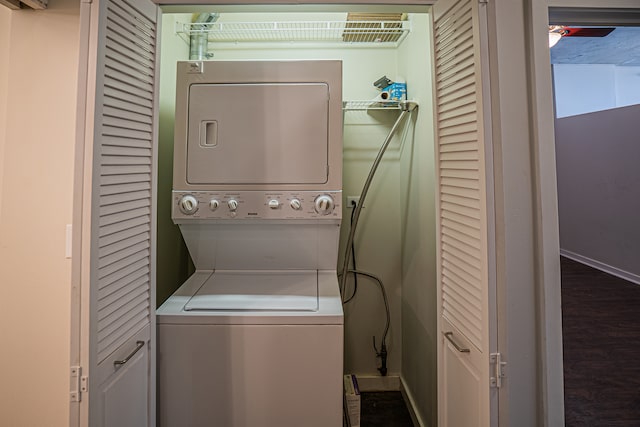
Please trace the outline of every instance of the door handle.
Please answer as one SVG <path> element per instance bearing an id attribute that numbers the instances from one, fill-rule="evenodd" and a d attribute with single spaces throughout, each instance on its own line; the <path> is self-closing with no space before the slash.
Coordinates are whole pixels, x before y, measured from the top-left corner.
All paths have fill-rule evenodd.
<path id="1" fill-rule="evenodd" d="M 445 332 L 444 335 L 447 339 L 456 349 L 458 351 L 462 353 L 470 353 L 470 349 L 461 347 L 459 344 L 454 341 L 453 336 L 453 332 Z"/>
<path id="2" fill-rule="evenodd" d="M 116 360 L 112 363 L 115 365 L 113 366 L 117 368 L 127 363 L 145 344 L 145 341 L 136 341 L 136 348 L 127 356 L 124 359 L 120 360 Z"/>

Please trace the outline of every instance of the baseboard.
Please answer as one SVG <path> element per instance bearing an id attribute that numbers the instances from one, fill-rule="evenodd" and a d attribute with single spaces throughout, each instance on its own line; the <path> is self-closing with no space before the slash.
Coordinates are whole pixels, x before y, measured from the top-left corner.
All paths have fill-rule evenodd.
<path id="1" fill-rule="evenodd" d="M 359 390 L 362 392 L 385 391 L 400 391 L 400 377 L 396 375 L 379 376 L 373 375 L 356 375 Z"/>
<path id="2" fill-rule="evenodd" d="M 640 285 L 640 276 L 620 269 L 601 262 L 564 249 L 560 249 L 560 255 L 604 272 L 623 279 Z"/>
<path id="3" fill-rule="evenodd" d="M 412 395 L 410 391 L 405 387 L 403 382 L 400 377 L 400 390 L 402 394 L 406 404 L 412 420 L 414 427 L 428 427 L 428 424 L 423 421 L 419 415 L 415 410 L 416 405 Z"/>

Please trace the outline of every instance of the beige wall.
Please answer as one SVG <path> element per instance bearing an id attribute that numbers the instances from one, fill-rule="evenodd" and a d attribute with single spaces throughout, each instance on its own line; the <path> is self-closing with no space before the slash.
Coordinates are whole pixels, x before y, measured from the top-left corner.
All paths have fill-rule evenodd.
<path id="1" fill-rule="evenodd" d="M 11 12 L 10 26 L 4 9 L 0 15 L 0 112 L 0 124 L 5 123 L 0 168 L 2 172 L 0 218 L 0 357 L 0 426 L 68 426 L 69 390 L 70 307 L 70 259 L 65 259 L 65 226 L 72 221 L 73 165 L 78 47 L 79 3 L 75 0 L 52 0 L 46 11 L 19 10 Z M 8 80 L 7 92 L 1 91 L 4 72 Z"/>
<path id="2" fill-rule="evenodd" d="M 12 14 L 10 9 L 4 7 L 0 7 L 0 212 L 1 214 L 3 201 L 2 196 L 4 168 L 4 151 L 6 136 L 6 117 L 9 61 L 9 38 Z"/>

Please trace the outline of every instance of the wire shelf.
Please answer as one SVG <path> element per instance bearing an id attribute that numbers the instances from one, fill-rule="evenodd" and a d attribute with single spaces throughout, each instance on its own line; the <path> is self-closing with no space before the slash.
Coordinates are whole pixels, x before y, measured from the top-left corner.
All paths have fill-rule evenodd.
<path id="1" fill-rule="evenodd" d="M 176 23 L 176 33 L 187 37 L 193 34 L 207 33 L 209 42 L 230 43 L 253 42 L 310 42 L 339 43 L 360 46 L 364 44 L 372 44 L 379 47 L 384 46 L 398 47 L 410 30 L 410 21 L 399 21 L 292 21 L 270 22 L 224 22 L 202 23 Z"/>
<path id="2" fill-rule="evenodd" d="M 400 109 L 400 105 L 399 101 L 381 100 L 352 100 L 348 101 L 343 101 L 343 111 L 353 111 L 376 110 L 396 110 Z"/>

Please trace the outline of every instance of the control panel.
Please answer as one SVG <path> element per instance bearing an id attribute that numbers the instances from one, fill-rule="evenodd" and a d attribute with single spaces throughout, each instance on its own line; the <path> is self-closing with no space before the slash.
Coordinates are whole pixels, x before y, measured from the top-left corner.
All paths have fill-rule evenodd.
<path id="1" fill-rule="evenodd" d="M 320 192 L 306 191 L 284 192 L 244 191 L 239 192 L 209 191 L 197 191 L 193 192 L 173 191 L 172 219 L 297 219 L 341 219 L 341 191 Z"/>

